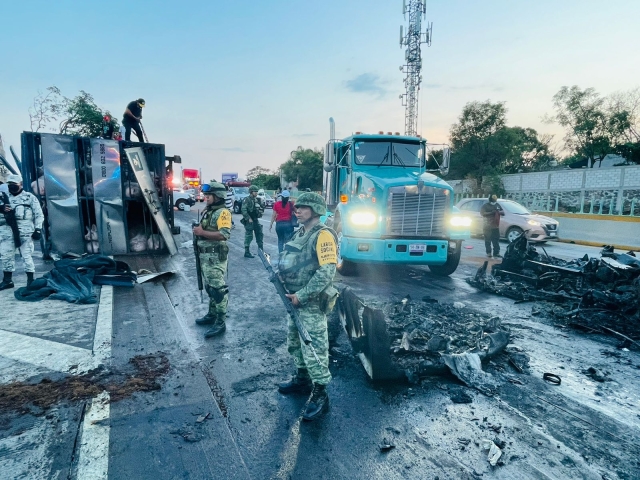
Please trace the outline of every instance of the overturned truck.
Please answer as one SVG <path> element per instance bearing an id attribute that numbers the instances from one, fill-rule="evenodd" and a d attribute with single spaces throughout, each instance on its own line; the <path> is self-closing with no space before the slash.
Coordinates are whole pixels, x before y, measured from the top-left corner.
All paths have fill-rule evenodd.
<path id="1" fill-rule="evenodd" d="M 179 232 L 174 225 L 172 187 L 173 163 L 180 163 L 180 157 L 166 157 L 163 144 L 138 143 L 64 135 L 24 132 L 22 136 L 22 160 L 21 171 L 25 187 L 38 197 L 43 207 L 45 221 L 41 246 L 46 259 L 53 254 L 84 253 L 111 255 L 151 253 L 164 253 L 175 254 L 177 250 L 172 235 Z"/>

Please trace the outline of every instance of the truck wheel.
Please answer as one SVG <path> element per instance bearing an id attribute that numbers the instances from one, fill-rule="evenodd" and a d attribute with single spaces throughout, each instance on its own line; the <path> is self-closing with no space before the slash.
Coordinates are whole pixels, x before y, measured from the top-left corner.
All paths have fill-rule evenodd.
<path id="1" fill-rule="evenodd" d="M 336 268 L 339 273 L 344 276 L 354 276 L 357 272 L 357 265 L 353 262 L 342 258 L 340 252 L 340 245 L 342 238 L 341 223 L 339 217 L 334 224 L 336 225 L 335 229 L 337 236 L 338 241 L 337 264 Z"/>
<path id="2" fill-rule="evenodd" d="M 184 199 L 180 199 L 176 201 L 176 207 L 180 210 L 184 210 L 184 209 L 186 202 Z"/>
<path id="3" fill-rule="evenodd" d="M 510 228 L 509 228 L 505 236 L 508 242 L 511 243 L 514 241 L 523 234 L 523 230 L 518 227 L 514 226 Z"/>
<path id="4" fill-rule="evenodd" d="M 461 241 L 456 241 L 456 250 L 453 254 L 449 254 L 446 262 L 442 265 L 429 265 L 429 268 L 432 273 L 439 276 L 448 276 L 455 272 L 459 264 L 461 256 Z"/>

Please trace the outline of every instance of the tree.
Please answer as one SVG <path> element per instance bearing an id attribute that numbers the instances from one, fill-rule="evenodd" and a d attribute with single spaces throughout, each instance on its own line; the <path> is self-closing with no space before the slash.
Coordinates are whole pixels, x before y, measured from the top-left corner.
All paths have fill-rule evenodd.
<path id="1" fill-rule="evenodd" d="M 456 124 L 452 125 L 450 137 L 452 148 L 452 157 L 450 174 L 458 178 L 473 178 L 480 180 L 486 176 L 493 176 L 506 173 L 514 173 L 539 169 L 548 164 L 553 157 L 550 152 L 549 147 L 552 137 L 539 137 L 535 129 L 506 126 L 506 108 L 504 102 L 487 102 L 470 102 L 464 108 Z"/>
<path id="2" fill-rule="evenodd" d="M 290 159 L 281 165 L 281 170 L 286 181 L 296 181 L 299 189 L 304 189 L 308 188 L 314 191 L 318 191 L 322 190 L 323 176 L 323 152 L 315 149 L 304 149 L 300 145 L 297 149 L 291 152 Z"/>
<path id="3" fill-rule="evenodd" d="M 269 190 L 277 190 L 280 186 L 280 177 L 274 172 L 266 168 L 260 166 L 256 166 L 248 171 L 246 175 L 247 181 L 251 182 L 254 185 Z"/>
<path id="4" fill-rule="evenodd" d="M 54 122 L 60 121 L 58 128 L 51 128 L 51 130 L 64 134 L 94 137 L 100 137 L 103 132 L 103 118 L 108 115 L 114 131 L 119 129 L 118 121 L 112 116 L 108 110 L 104 111 L 96 105 L 92 95 L 82 90 L 75 98 L 64 97 L 56 86 L 48 87 L 46 94 L 39 92 L 29 110 L 32 131 L 39 131 Z"/>

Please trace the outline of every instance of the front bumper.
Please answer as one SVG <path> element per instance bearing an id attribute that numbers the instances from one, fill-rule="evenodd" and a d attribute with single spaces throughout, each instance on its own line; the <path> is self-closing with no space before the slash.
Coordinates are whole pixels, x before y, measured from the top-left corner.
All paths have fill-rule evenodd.
<path id="1" fill-rule="evenodd" d="M 449 240 L 389 239 L 378 239 L 343 237 L 340 246 L 340 254 L 342 258 L 354 262 L 378 263 L 383 264 L 410 264 L 441 265 L 445 263 L 447 259 Z"/>
<path id="2" fill-rule="evenodd" d="M 540 227 L 536 227 L 527 231 L 526 234 L 527 240 L 534 242 L 540 242 L 552 240 L 556 240 L 559 238 L 558 233 L 558 227 L 554 230 L 550 230 L 546 228 Z"/>

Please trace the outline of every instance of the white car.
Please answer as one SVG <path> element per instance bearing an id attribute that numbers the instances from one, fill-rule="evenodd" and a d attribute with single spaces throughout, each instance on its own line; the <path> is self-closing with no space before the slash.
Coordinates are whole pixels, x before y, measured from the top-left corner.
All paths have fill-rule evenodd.
<path id="1" fill-rule="evenodd" d="M 187 205 L 191 206 L 195 205 L 196 201 L 194 193 L 190 193 L 189 191 L 177 190 L 173 190 L 173 197 L 174 205 L 180 210 L 184 210 L 186 204 Z"/>

